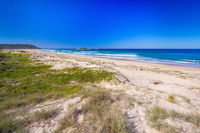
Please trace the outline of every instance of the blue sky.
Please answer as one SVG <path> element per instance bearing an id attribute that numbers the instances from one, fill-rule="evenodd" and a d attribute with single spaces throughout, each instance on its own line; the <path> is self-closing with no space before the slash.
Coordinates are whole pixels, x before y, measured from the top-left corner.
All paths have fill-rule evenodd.
<path id="1" fill-rule="evenodd" d="M 75 48 L 80 47 L 103 48 L 200 48 L 200 0 L 0 0 L 0 43 L 31 43 L 43 48 Z"/>

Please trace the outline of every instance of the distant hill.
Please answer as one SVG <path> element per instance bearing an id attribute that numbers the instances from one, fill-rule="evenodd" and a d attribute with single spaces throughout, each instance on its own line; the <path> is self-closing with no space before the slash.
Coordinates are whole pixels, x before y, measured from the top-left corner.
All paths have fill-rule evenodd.
<path id="1" fill-rule="evenodd" d="M 0 49 L 39 49 L 39 48 L 31 44 L 0 44 Z"/>
<path id="2" fill-rule="evenodd" d="M 76 50 L 90 50 L 90 48 L 79 48 Z"/>

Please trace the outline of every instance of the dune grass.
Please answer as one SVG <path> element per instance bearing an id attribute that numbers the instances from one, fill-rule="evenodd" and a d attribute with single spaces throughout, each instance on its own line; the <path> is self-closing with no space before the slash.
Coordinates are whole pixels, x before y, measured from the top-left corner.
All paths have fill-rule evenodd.
<path id="1" fill-rule="evenodd" d="M 48 99 L 56 99 L 61 97 L 65 97 L 69 95 L 76 94 L 84 89 L 84 84 L 89 82 L 92 83 L 104 81 L 108 81 L 112 79 L 114 75 L 114 73 L 109 72 L 101 70 L 94 70 L 86 68 L 81 68 L 75 67 L 62 70 L 52 70 L 51 66 L 42 64 L 43 63 L 37 63 L 37 61 L 30 60 L 29 55 L 25 54 L 1 53 L 0 54 L 0 112 L 1 116 L 0 121 L 0 131 L 7 133 L 17 131 L 18 124 L 16 127 L 15 120 L 9 120 L 5 116 L 5 112 L 8 110 L 15 110 L 18 108 L 24 107 L 28 105 L 35 104 L 42 102 Z M 70 84 L 73 80 L 74 84 Z M 22 125 L 18 127 L 21 127 L 25 124 L 20 124 Z M 20 123 L 19 120 L 17 123 Z M 45 114 L 44 112 L 41 114 Z"/>
<path id="2" fill-rule="evenodd" d="M 170 118 L 175 119 L 179 119 L 184 121 L 189 122 L 197 126 L 198 127 L 200 127 L 200 114 L 185 114 L 177 112 L 173 110 L 167 110 L 158 106 L 154 107 L 147 111 L 148 115 L 148 119 L 150 123 L 151 126 L 156 129 L 164 133 L 174 133 L 178 132 L 175 128 L 171 126 L 166 123 L 163 122 L 164 119 Z"/>
<path id="3" fill-rule="evenodd" d="M 0 116 L 0 132 L 3 133 L 14 133 L 12 132 L 21 133 L 26 133 L 25 127 L 24 129 L 26 123 L 28 123 L 28 120 L 26 119 L 17 119 L 13 118 L 17 116 L 15 115 L 10 115 L 1 113 Z"/>
<path id="4" fill-rule="evenodd" d="M 74 94 L 78 92 L 83 89 L 82 84 L 89 82 L 100 82 L 104 80 L 108 81 L 113 78 L 113 73 L 108 72 L 100 70 L 95 70 L 84 68 L 77 68 L 79 67 L 70 68 L 58 71 L 52 70 L 50 68 L 51 66 L 40 64 L 33 64 L 34 62 L 30 60 L 28 55 L 20 54 L 16 54 L 0 53 L 0 91 L 0 99 L 5 108 L 16 106 L 22 106 L 34 102 L 38 103 L 50 98 L 56 97 L 65 96 L 69 94 Z M 76 81 L 77 84 L 70 84 L 70 81 Z"/>
<path id="5" fill-rule="evenodd" d="M 35 121 L 44 120 L 46 120 L 56 116 L 58 114 L 58 110 L 52 110 L 48 109 L 50 110 L 42 110 L 35 112 L 32 119 Z"/>
<path id="6" fill-rule="evenodd" d="M 177 133 L 175 128 L 167 124 L 162 121 L 163 120 L 169 117 L 168 113 L 162 108 L 158 106 L 157 106 L 155 107 L 154 107 L 149 110 L 148 111 L 148 119 L 150 123 L 151 126 L 156 129 L 162 132 L 163 133 Z"/>
<path id="7" fill-rule="evenodd" d="M 74 130 L 74 132 L 83 132 L 94 133 L 92 132 L 99 133 L 129 133 L 130 131 L 127 125 L 125 116 L 117 106 L 113 107 L 112 104 L 114 103 L 115 99 L 111 95 L 110 91 L 107 90 L 102 88 L 95 88 L 91 89 L 85 89 L 81 91 L 82 98 L 86 98 L 87 102 L 83 105 L 81 109 L 73 108 L 71 110 L 61 122 L 60 124 L 60 128 L 55 132 L 60 132 L 65 129 L 67 128 L 71 128 L 71 126 Z M 79 115 L 82 115 L 80 114 L 84 115 L 84 122 L 80 123 L 79 124 L 77 120 Z"/>

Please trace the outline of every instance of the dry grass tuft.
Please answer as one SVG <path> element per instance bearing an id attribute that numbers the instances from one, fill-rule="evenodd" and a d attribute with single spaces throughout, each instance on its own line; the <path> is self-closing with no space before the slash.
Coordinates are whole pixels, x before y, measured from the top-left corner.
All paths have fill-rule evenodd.
<path id="1" fill-rule="evenodd" d="M 173 95 L 169 95 L 167 99 L 169 101 L 167 102 L 176 103 L 175 97 Z"/>
<path id="2" fill-rule="evenodd" d="M 118 108 L 114 108 L 116 109 L 113 109 L 113 111 L 109 112 L 104 119 L 103 124 L 102 122 L 102 127 L 100 132 L 103 133 L 127 133 L 131 132 L 129 128 L 127 126 L 127 122 L 124 114 L 122 114 L 122 113 Z"/>
<path id="3" fill-rule="evenodd" d="M 34 116 L 33 117 L 34 121 L 45 120 L 49 119 L 53 117 L 56 117 L 58 113 L 58 110 L 43 110 L 35 112 Z"/>

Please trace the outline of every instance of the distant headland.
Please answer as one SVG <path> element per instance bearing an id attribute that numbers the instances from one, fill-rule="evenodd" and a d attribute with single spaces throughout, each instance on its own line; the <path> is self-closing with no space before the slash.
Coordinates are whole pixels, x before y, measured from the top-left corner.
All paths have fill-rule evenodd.
<path id="1" fill-rule="evenodd" d="M 0 49 L 39 49 L 37 46 L 30 44 L 0 44 Z"/>
<path id="2" fill-rule="evenodd" d="M 90 50 L 92 48 L 79 48 L 76 50 Z"/>

